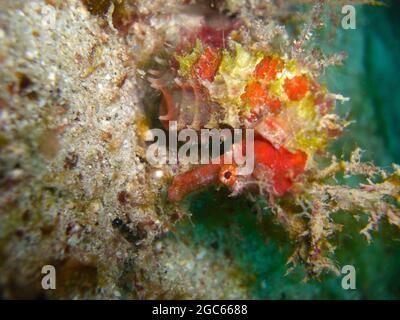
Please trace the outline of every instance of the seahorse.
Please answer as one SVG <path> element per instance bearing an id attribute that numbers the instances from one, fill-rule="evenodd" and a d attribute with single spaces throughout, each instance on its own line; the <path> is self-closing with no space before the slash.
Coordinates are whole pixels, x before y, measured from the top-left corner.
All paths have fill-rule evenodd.
<path id="1" fill-rule="evenodd" d="M 200 165 L 185 173 L 175 176 L 168 192 L 168 196 L 171 201 L 180 201 L 187 194 L 210 184 L 219 183 L 231 188 L 236 194 L 247 185 L 256 184 L 263 185 L 267 191 L 277 196 L 282 196 L 290 190 L 294 182 L 306 169 L 309 162 L 315 153 L 324 151 L 328 140 L 334 136 L 332 132 L 340 131 L 341 125 L 340 120 L 329 112 L 333 107 L 334 100 L 325 87 L 317 82 L 315 73 L 306 62 L 282 54 L 257 50 L 245 46 L 231 39 L 227 48 L 212 44 L 198 37 L 190 50 L 174 55 L 174 62 L 164 75 L 151 81 L 153 87 L 161 92 L 160 119 L 167 129 L 167 121 L 177 120 L 178 130 L 187 127 L 197 130 L 201 128 L 227 128 L 254 129 L 255 133 L 254 156 L 256 165 L 253 174 L 244 177 L 240 176 L 237 164 L 227 164 L 222 161 L 220 165 Z"/>

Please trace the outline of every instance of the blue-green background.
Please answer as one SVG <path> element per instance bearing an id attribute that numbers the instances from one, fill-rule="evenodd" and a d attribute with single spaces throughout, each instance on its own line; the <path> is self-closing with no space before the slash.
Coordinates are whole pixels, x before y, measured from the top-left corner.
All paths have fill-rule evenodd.
<path id="1" fill-rule="evenodd" d="M 265 213 L 263 223 L 258 223 L 255 213 L 251 211 L 251 204 L 242 198 L 228 198 L 225 191 L 208 190 L 191 196 L 187 203 L 193 215 L 192 220 L 193 224 L 183 223 L 178 230 L 182 236 L 189 238 L 194 245 L 205 245 L 214 251 L 216 259 L 227 259 L 242 271 L 239 277 L 244 277 L 252 298 L 259 299 L 400 299 L 400 231 L 384 222 L 378 232 L 373 233 L 374 241 L 369 245 L 359 233 L 365 220 L 358 222 L 344 214 L 338 214 L 337 221 L 345 224 L 345 228 L 336 240 L 337 247 L 336 258 L 339 265 L 353 264 L 357 270 L 356 290 L 343 290 L 341 286 L 341 278 L 331 274 L 324 275 L 320 281 L 314 280 L 307 283 L 302 282 L 304 275 L 301 267 L 285 277 L 287 269 L 286 262 L 293 248 L 282 228 L 274 223 L 269 213 Z M 400 37 L 400 4 L 394 0 L 389 7 L 357 6 L 357 28 L 353 30 L 344 30 L 338 27 L 333 41 L 319 43 L 326 52 L 346 51 L 349 56 L 342 67 L 331 67 L 324 76 L 331 92 L 340 93 L 351 98 L 350 102 L 337 106 L 341 114 L 349 114 L 349 119 L 357 121 L 348 128 L 345 136 L 333 144 L 332 151 L 339 155 L 346 155 L 357 146 L 365 150 L 364 159 L 374 161 L 379 165 L 386 168 L 393 162 L 400 163 L 400 149 L 398 145 L 400 134 L 400 93 L 399 89 Z"/>

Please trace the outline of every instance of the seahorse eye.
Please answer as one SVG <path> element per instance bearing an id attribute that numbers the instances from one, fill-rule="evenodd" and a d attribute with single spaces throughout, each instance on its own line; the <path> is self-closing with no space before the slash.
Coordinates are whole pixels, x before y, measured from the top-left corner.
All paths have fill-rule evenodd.
<path id="1" fill-rule="evenodd" d="M 232 175 L 232 172 L 228 171 L 224 172 L 224 178 L 227 180 L 229 180 Z"/>
<path id="2" fill-rule="evenodd" d="M 237 176 L 237 169 L 236 165 L 230 164 L 232 165 L 223 165 L 220 171 L 219 177 L 219 181 L 225 185 L 231 187 L 235 184 Z"/>

